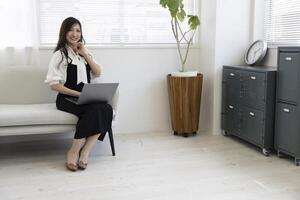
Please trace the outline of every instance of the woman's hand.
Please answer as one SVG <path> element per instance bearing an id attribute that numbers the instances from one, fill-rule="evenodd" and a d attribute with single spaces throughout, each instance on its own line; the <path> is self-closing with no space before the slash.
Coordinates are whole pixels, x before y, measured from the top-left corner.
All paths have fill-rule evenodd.
<path id="1" fill-rule="evenodd" d="M 78 53 L 83 57 L 90 66 L 93 74 L 97 77 L 100 76 L 101 72 L 101 68 L 91 57 L 87 49 L 82 42 L 78 42 L 77 47 L 77 53 Z"/>
<path id="2" fill-rule="evenodd" d="M 77 92 L 76 96 L 79 97 L 81 94 L 81 92 Z"/>
<path id="3" fill-rule="evenodd" d="M 87 49 L 82 42 L 78 42 L 77 47 L 77 51 L 80 55 L 84 57 L 88 55 L 89 53 Z"/>

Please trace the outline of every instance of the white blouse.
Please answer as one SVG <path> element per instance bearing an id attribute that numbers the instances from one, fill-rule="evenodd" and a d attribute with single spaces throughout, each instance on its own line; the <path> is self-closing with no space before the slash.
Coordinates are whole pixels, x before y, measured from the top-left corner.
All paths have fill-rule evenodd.
<path id="1" fill-rule="evenodd" d="M 60 84 L 58 83 L 64 84 L 66 81 L 68 63 L 64 55 L 62 57 L 61 51 L 57 50 L 53 55 L 50 61 L 46 78 L 45 83 L 48 83 L 49 85 Z M 88 83 L 87 78 L 86 65 L 87 63 L 85 59 L 78 54 L 77 54 L 68 46 L 67 45 L 68 55 L 72 60 L 71 64 L 76 65 L 77 65 L 77 85 L 81 82 L 86 83 Z M 91 70 L 91 79 L 95 78 Z M 92 58 L 94 62 L 96 61 Z"/>

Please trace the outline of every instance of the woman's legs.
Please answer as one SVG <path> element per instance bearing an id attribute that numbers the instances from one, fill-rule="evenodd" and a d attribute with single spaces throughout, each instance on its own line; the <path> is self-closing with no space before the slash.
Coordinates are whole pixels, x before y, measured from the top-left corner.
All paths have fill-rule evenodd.
<path id="1" fill-rule="evenodd" d="M 67 163 L 77 165 L 78 155 L 79 157 L 79 152 L 83 145 L 84 145 L 85 139 L 86 138 L 81 138 L 83 139 L 73 139 L 73 141 L 72 145 L 68 151 L 67 154 Z"/>
<path id="2" fill-rule="evenodd" d="M 96 143 L 98 139 L 99 135 L 100 137 L 100 132 L 99 134 L 93 135 L 87 138 L 85 143 L 80 153 L 80 156 L 79 161 L 83 161 L 81 162 L 86 163 L 88 162 L 88 157 L 92 148 Z"/>

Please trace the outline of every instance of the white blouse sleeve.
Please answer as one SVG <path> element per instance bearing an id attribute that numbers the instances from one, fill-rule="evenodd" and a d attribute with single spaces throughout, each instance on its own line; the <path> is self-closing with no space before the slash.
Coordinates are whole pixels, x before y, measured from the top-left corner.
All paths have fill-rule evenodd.
<path id="1" fill-rule="evenodd" d="M 62 61 L 62 55 L 60 51 L 56 51 L 53 55 L 50 61 L 46 78 L 45 83 L 47 83 L 50 85 L 58 84 L 60 83 L 64 83 L 65 81 L 66 73 L 64 65 L 65 65 L 65 60 L 63 59 Z"/>

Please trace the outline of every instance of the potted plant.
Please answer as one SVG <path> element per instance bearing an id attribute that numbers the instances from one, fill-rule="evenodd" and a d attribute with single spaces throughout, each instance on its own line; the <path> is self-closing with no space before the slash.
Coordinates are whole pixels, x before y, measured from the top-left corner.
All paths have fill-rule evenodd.
<path id="1" fill-rule="evenodd" d="M 197 15 L 187 15 L 184 9 L 183 0 L 160 0 L 160 5 L 169 10 L 171 18 L 171 24 L 172 32 L 175 38 L 178 51 L 181 63 L 181 68 L 177 71 L 167 75 L 168 90 L 172 125 L 174 131 L 174 135 L 182 135 L 186 137 L 191 133 L 195 135 L 198 129 L 200 110 L 201 95 L 202 89 L 203 75 L 194 71 L 191 72 L 186 70 L 186 63 L 190 46 L 192 42 L 198 26 L 200 25 L 200 21 Z M 188 19 L 188 30 L 184 31 L 182 27 L 187 17 Z M 182 51 L 184 47 L 186 47 L 186 52 Z"/>

